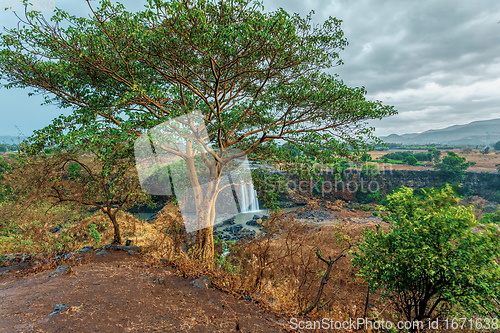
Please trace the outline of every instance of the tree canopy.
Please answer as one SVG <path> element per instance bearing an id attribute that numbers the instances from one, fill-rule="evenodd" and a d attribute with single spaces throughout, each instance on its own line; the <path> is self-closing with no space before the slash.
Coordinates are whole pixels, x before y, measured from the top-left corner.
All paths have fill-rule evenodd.
<path id="1" fill-rule="evenodd" d="M 182 157 L 189 167 L 196 152 L 209 157 L 204 160 L 214 186 L 224 167 L 233 159 L 246 155 L 265 161 L 279 161 L 284 167 L 303 161 L 292 156 L 294 149 L 282 150 L 277 142 L 286 142 L 307 156 L 315 156 L 317 162 L 331 163 L 340 155 L 350 157 L 380 142 L 365 121 L 397 113 L 393 107 L 365 99 L 366 89 L 348 87 L 334 74 L 326 71 L 342 63 L 338 54 L 347 44 L 339 20 L 331 17 L 321 25 L 311 25 L 311 14 L 304 18 L 297 14 L 290 15 L 282 9 L 265 13 L 261 2 L 250 0 L 217 1 L 197 0 L 149 0 L 143 11 L 131 13 L 122 5 L 103 0 L 90 18 L 75 17 L 57 8 L 49 23 L 40 12 L 28 12 L 21 28 L 14 28 L 1 35 L 0 70 L 9 87 L 31 87 L 44 94 L 46 102 L 73 110 L 69 116 L 61 116 L 31 138 L 31 153 L 41 152 L 46 147 L 65 143 L 77 146 L 95 138 L 99 132 L 106 131 L 112 146 L 120 142 L 131 142 L 150 128 L 196 111 L 202 115 L 212 149 L 204 142 L 197 142 L 203 149 L 196 151 L 170 149 L 169 152 Z M 212 210 L 214 189 L 196 199 L 198 213 Z M 200 184 L 193 169 L 190 173 L 192 187 L 197 188 Z M 196 235 L 201 240 L 213 237 L 210 230 Z M 229 148 L 237 148 L 242 154 L 227 154 Z M 200 255 L 204 257 L 213 256 L 213 250 Z M 209 240 L 199 245 L 213 247 Z M 209 220 L 212 213 L 204 213 Z"/>
<path id="2" fill-rule="evenodd" d="M 466 158 L 458 156 L 455 152 L 449 151 L 445 157 L 443 158 L 441 163 L 438 163 L 433 166 L 437 171 L 442 179 L 447 182 L 457 182 L 461 181 L 464 177 L 467 169 L 472 166 L 476 164 L 475 162 L 466 161 Z"/>

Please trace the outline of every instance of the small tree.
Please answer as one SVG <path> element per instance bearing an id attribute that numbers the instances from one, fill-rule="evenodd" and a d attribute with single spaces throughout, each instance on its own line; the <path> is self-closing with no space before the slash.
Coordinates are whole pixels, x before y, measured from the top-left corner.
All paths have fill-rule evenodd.
<path id="1" fill-rule="evenodd" d="M 23 167 L 17 171 L 22 174 L 14 179 L 18 188 L 30 188 L 30 196 L 36 198 L 48 198 L 54 204 L 76 203 L 84 206 L 97 208 L 108 217 L 114 229 L 113 244 L 121 244 L 122 240 L 120 228 L 117 218 L 118 211 L 130 208 L 136 204 L 149 202 L 150 197 L 142 191 L 137 176 L 133 159 L 133 152 L 127 143 L 119 143 L 101 133 L 94 133 L 95 135 L 88 139 L 81 136 L 78 144 L 70 145 L 63 141 L 57 146 L 51 149 L 44 149 L 40 151 L 35 144 L 23 147 L 25 154 L 22 160 L 26 168 L 33 171 L 23 176 Z M 108 142 L 108 146 L 104 146 L 104 142 Z"/>
<path id="2" fill-rule="evenodd" d="M 459 198 L 453 191 L 449 185 L 441 189 L 434 189 L 417 196 L 411 188 L 404 188 L 387 197 L 388 214 L 383 219 L 390 224 L 389 232 L 382 231 L 378 225 L 377 231 L 369 230 L 364 231 L 364 241 L 360 243 L 353 259 L 354 265 L 360 268 L 358 275 L 368 283 L 371 291 L 380 290 L 383 297 L 390 301 L 401 314 L 409 321 L 424 321 L 444 316 L 452 309 L 470 315 L 494 316 L 499 314 L 500 284 L 500 266 L 498 262 L 500 255 L 500 234 L 496 225 L 480 225 L 475 218 L 472 207 L 458 206 Z"/>
<path id="3" fill-rule="evenodd" d="M 437 150 L 435 147 L 431 147 L 428 151 L 431 155 L 432 162 L 439 163 L 441 155 L 441 151 Z"/>
<path id="4" fill-rule="evenodd" d="M 489 154 L 490 150 L 490 147 L 486 147 L 482 152 L 482 154 Z"/>
<path id="5" fill-rule="evenodd" d="M 494 147 L 495 150 L 500 151 L 500 141 L 499 141 L 495 143 L 493 147 Z"/>
<path id="6" fill-rule="evenodd" d="M 409 165 L 416 165 L 418 162 L 417 158 L 415 156 L 411 155 L 405 158 L 405 163 Z"/>
<path id="7" fill-rule="evenodd" d="M 448 155 L 443 158 L 442 162 L 434 165 L 434 169 L 438 172 L 440 177 L 447 182 L 457 182 L 461 181 L 464 177 L 467 169 L 471 166 L 475 165 L 475 162 L 467 162 L 465 157 L 459 157 L 456 153 L 452 152 L 448 152 Z"/>

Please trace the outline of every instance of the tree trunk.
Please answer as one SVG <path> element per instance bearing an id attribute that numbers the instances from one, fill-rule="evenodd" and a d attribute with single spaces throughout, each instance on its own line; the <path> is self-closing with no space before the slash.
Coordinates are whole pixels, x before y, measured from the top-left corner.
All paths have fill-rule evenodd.
<path id="1" fill-rule="evenodd" d="M 200 184 L 195 166 L 193 154 L 185 159 L 196 205 L 196 209 L 198 228 L 196 232 L 196 243 L 194 251 L 194 257 L 205 263 L 211 268 L 214 266 L 214 252 L 213 229 L 215 214 L 215 204 L 218 193 L 218 187 L 220 180 L 220 170 L 217 170 L 217 165 L 215 161 L 212 165 L 207 166 L 209 170 L 210 174 L 209 182 L 204 192 Z M 191 151 L 191 143 L 187 142 L 187 151 Z"/>
<path id="2" fill-rule="evenodd" d="M 215 202 L 217 194 L 213 194 L 206 193 L 212 197 L 210 198 L 206 197 L 204 201 L 205 204 L 201 204 L 197 214 L 197 218 L 199 226 L 208 226 L 202 229 L 196 231 L 196 247 L 194 253 L 195 257 L 213 269 L 215 252 L 214 251 L 213 229 L 215 214 Z"/>
<path id="3" fill-rule="evenodd" d="M 213 231 L 213 227 L 209 227 L 204 229 L 196 231 L 196 245 L 195 254 L 196 258 L 203 262 L 212 267 L 214 263 L 214 252 Z"/>
<path id="4" fill-rule="evenodd" d="M 115 244 L 120 245 L 122 242 L 120 230 L 119 225 L 116 218 L 116 215 L 109 213 L 107 214 L 112 222 L 114 229 L 114 235 L 112 244 Z"/>

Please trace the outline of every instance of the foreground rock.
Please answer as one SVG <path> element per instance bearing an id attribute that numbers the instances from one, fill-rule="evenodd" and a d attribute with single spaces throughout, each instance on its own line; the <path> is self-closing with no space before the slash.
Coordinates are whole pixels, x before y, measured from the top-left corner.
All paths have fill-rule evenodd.
<path id="1" fill-rule="evenodd" d="M 193 280 L 190 284 L 194 287 L 200 288 L 202 289 L 206 289 L 211 287 L 211 282 L 209 278 L 205 276 L 203 276 Z"/>
<path id="2" fill-rule="evenodd" d="M 57 275 L 61 275 L 68 274 L 71 272 L 71 268 L 69 266 L 65 265 L 62 265 L 58 267 L 53 273 L 49 275 L 49 277 L 53 277 Z"/>
<path id="3" fill-rule="evenodd" d="M 65 304 L 60 303 L 55 305 L 53 310 L 52 311 L 49 315 L 52 316 L 60 313 L 66 311 L 69 307 L 69 306 Z"/>

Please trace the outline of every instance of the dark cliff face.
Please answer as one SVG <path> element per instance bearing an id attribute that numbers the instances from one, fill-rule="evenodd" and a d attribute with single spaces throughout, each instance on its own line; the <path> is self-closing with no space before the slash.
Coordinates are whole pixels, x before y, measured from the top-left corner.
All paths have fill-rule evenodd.
<path id="1" fill-rule="evenodd" d="M 432 170 L 416 171 L 411 170 L 403 171 L 398 171 L 397 170 L 382 172 L 377 175 L 355 171 L 342 173 L 340 180 L 333 174 L 323 174 L 323 183 L 313 180 L 299 180 L 295 177 L 289 177 L 288 187 L 303 194 L 312 194 L 316 196 L 323 197 L 327 200 L 334 200 L 338 199 L 358 201 L 367 203 L 380 200 L 383 196 L 403 186 L 414 188 L 439 187 L 446 183 L 446 179 L 442 179 L 437 172 Z M 467 172 L 458 191 L 460 195 L 474 195 L 482 197 L 486 200 L 500 202 L 500 174 L 496 173 L 492 174 L 487 173 Z M 281 200 L 287 198 L 286 191 L 282 191 Z"/>

